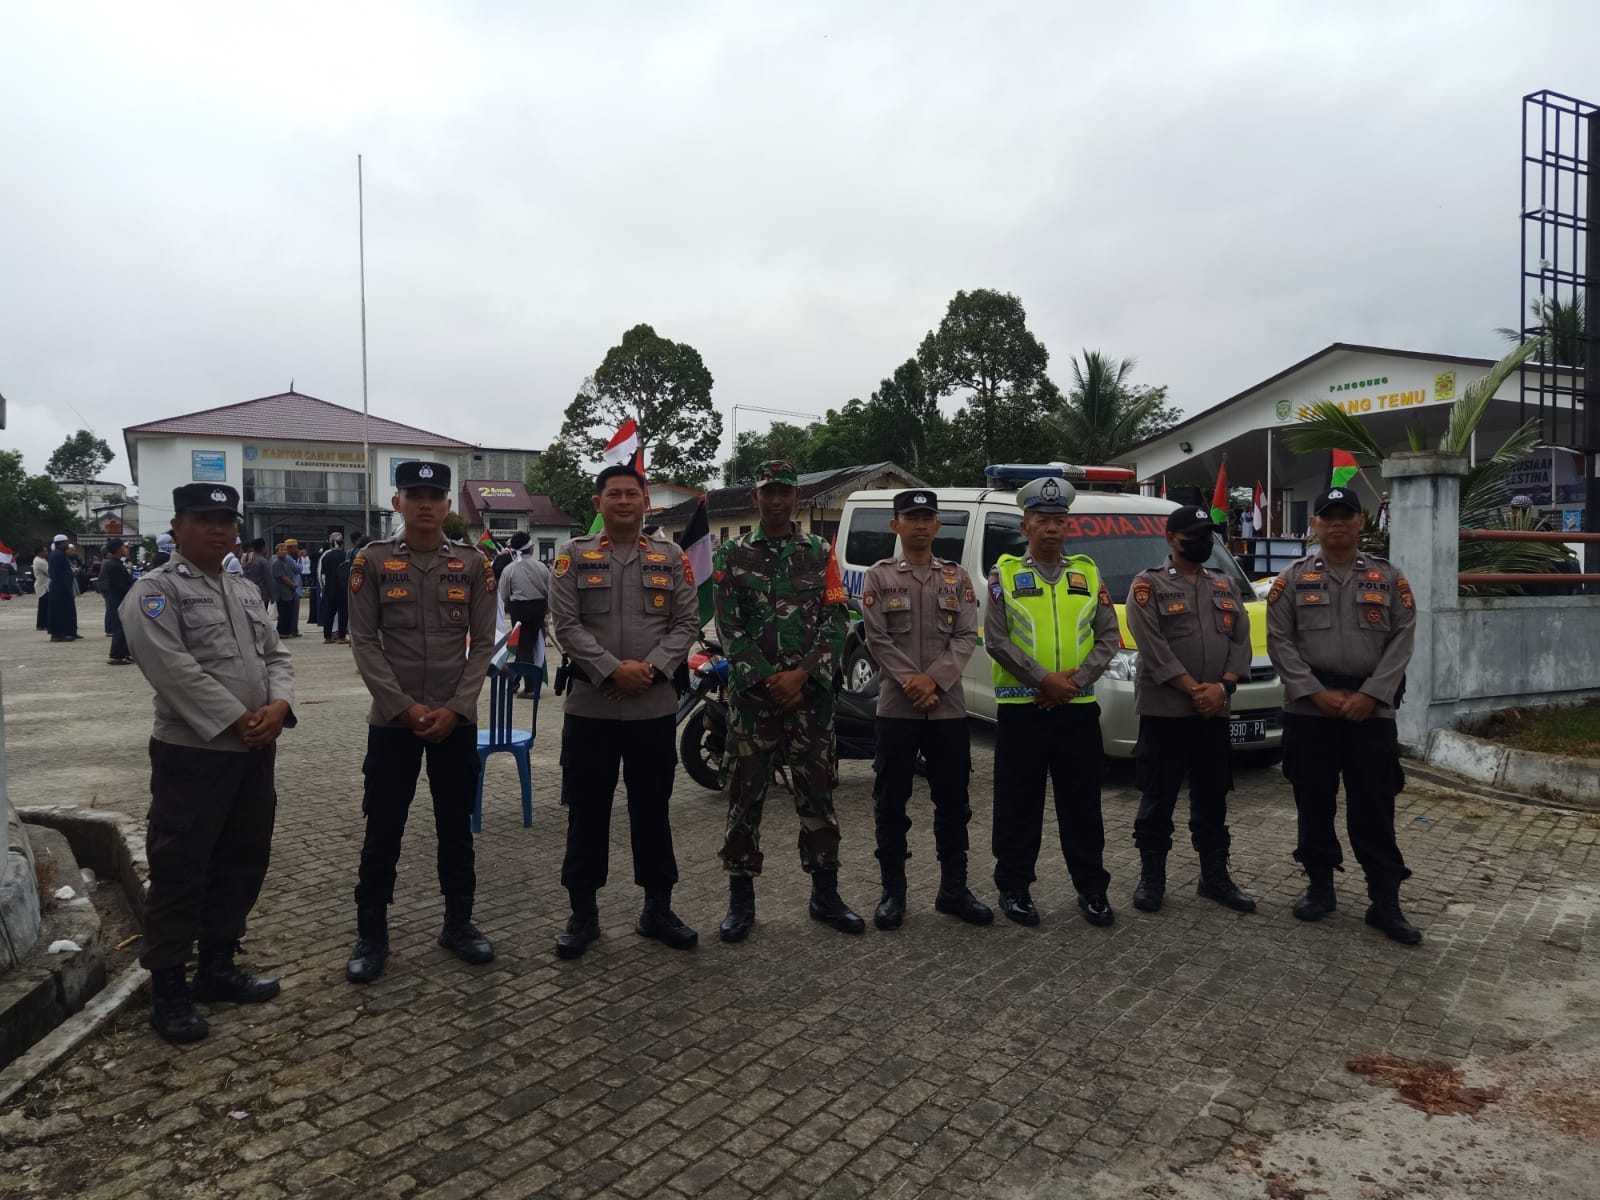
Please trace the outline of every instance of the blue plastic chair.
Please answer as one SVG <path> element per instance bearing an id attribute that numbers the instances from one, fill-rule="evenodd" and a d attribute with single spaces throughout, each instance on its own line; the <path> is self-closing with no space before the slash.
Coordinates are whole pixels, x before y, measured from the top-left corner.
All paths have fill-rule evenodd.
<path id="1" fill-rule="evenodd" d="M 515 758 L 520 779 L 523 822 L 524 828 L 532 826 L 531 751 L 543 678 L 542 668 L 532 663 L 509 662 L 500 671 L 490 670 L 490 727 L 478 731 L 478 754 L 480 765 L 472 827 L 474 833 L 481 833 L 484 779 L 489 756 L 496 752 L 510 752 Z M 522 678 L 530 678 L 534 694 L 531 704 L 530 729 L 515 729 L 513 722 L 515 693 Z"/>

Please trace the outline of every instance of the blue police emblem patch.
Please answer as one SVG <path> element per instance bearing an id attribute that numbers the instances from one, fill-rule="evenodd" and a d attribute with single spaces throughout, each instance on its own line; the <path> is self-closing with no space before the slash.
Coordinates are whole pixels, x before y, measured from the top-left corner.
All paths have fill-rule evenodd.
<path id="1" fill-rule="evenodd" d="M 1018 572 L 1014 577 L 1014 586 L 1017 588 L 1030 588 L 1035 586 L 1035 578 L 1033 572 Z"/>
<path id="2" fill-rule="evenodd" d="M 151 595 L 143 598 L 140 603 L 141 610 L 149 619 L 155 619 L 161 616 L 167 605 L 167 598 L 163 595 Z"/>

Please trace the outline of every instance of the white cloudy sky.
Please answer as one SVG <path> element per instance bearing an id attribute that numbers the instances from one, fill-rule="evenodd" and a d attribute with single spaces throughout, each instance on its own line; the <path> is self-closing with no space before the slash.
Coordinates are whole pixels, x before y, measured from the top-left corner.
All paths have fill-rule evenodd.
<path id="1" fill-rule="evenodd" d="M 360 407 L 355 155 L 365 154 L 371 410 L 375 413 L 488 445 L 546 445 L 575 389 L 627 327 L 642 321 L 699 348 L 716 379 L 716 401 L 816 412 L 868 391 L 911 353 L 957 289 L 988 286 L 1018 293 L 1062 383 L 1080 346 L 1139 359 L 1139 381 L 1168 384 L 1185 410 L 1203 408 L 1337 339 L 1474 355 L 1496 352 L 1492 326 L 1517 323 L 1520 96 L 1545 87 L 1600 102 L 1600 3 L 954 3 L 536 3 L 90 4 L 0 0 L 0 388 L 11 404 L 0 444 L 20 448 L 33 472 L 67 433 L 87 422 L 119 452 L 107 476 L 126 479 L 124 425 L 296 388 Z"/>

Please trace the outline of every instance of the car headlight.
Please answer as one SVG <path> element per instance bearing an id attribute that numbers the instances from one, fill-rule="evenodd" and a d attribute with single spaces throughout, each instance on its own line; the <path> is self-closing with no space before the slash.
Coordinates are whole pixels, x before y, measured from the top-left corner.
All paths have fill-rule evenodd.
<path id="1" fill-rule="evenodd" d="M 1130 682 L 1134 681 L 1137 667 L 1138 655 L 1137 650 L 1121 649 L 1114 653 L 1104 673 L 1106 677 L 1121 681 Z"/>

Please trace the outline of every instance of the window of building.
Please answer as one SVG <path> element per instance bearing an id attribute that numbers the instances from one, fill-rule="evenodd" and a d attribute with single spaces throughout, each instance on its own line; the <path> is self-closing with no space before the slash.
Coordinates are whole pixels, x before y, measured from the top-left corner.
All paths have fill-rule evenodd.
<path id="1" fill-rule="evenodd" d="M 724 541 L 728 540 L 729 534 L 729 527 L 723 526 L 720 530 L 719 540 Z"/>
<path id="2" fill-rule="evenodd" d="M 363 500 L 366 476 L 363 472 L 267 469 L 247 467 L 243 472 L 242 499 L 247 503 L 272 504 L 310 504 L 361 507 Z"/>
<path id="3" fill-rule="evenodd" d="M 748 534 L 751 530 L 751 525 L 741 525 L 739 531 L 741 536 Z"/>
<path id="4" fill-rule="evenodd" d="M 539 547 L 539 556 L 542 561 L 548 562 L 553 558 L 555 553 L 556 543 L 554 539 L 547 539 L 541 538 L 538 543 Z"/>
<path id="5" fill-rule="evenodd" d="M 517 531 L 520 527 L 520 522 L 518 518 L 513 516 L 505 517 L 490 516 L 488 520 L 488 528 L 494 530 L 504 530 Z"/>

